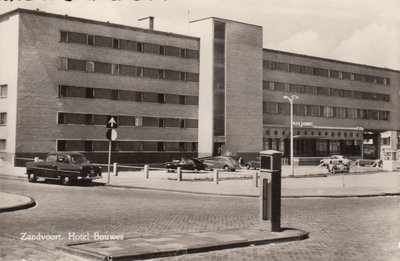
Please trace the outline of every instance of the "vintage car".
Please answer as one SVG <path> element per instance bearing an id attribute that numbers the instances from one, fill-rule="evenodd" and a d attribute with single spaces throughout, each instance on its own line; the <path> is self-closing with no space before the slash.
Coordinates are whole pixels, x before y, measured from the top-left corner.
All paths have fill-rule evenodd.
<path id="1" fill-rule="evenodd" d="M 343 163 L 343 161 L 339 159 L 332 159 L 328 162 L 327 167 L 329 172 L 334 174 L 338 172 L 350 173 L 349 172 L 350 168 L 349 164 L 347 164 Z"/>
<path id="2" fill-rule="evenodd" d="M 248 169 L 259 169 L 260 167 L 260 157 L 256 157 L 258 158 L 255 160 L 251 160 L 245 163 L 245 167 Z"/>
<path id="3" fill-rule="evenodd" d="M 177 169 L 179 167 L 183 170 L 191 170 L 195 171 L 206 170 L 207 168 L 207 166 L 198 160 L 197 159 L 189 158 L 183 158 L 180 160 L 175 160 L 170 162 L 166 162 L 165 164 L 165 168 L 166 168 L 168 172 L 170 172 Z"/>
<path id="4" fill-rule="evenodd" d="M 219 169 L 223 169 L 226 171 L 234 171 L 238 168 L 239 168 L 238 164 L 232 157 L 224 156 L 218 156 L 214 157 L 210 157 L 200 158 L 199 160 L 211 168 L 216 169 L 221 168 Z"/>
<path id="5" fill-rule="evenodd" d="M 29 182 L 36 182 L 38 178 L 51 179 L 59 180 L 63 185 L 69 185 L 79 180 L 91 182 L 94 179 L 98 179 L 102 177 L 102 171 L 101 167 L 91 164 L 83 154 L 75 152 L 55 152 L 53 153 L 49 153 L 44 161 L 30 162 L 26 163 L 26 172 Z"/>
<path id="6" fill-rule="evenodd" d="M 348 159 L 341 155 L 333 155 L 328 158 L 324 158 L 320 160 L 320 166 L 327 166 L 329 164 L 330 160 L 334 159 L 341 160 L 343 164 L 348 165 L 349 165 L 353 162 L 349 159 Z"/>

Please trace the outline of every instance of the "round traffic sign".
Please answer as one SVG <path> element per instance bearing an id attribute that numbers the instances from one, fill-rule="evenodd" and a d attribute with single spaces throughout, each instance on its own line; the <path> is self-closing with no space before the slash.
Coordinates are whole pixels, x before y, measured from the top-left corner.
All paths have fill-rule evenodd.
<path id="1" fill-rule="evenodd" d="M 114 129 L 108 129 L 106 133 L 106 137 L 108 140 L 115 141 L 117 138 L 117 131 Z"/>

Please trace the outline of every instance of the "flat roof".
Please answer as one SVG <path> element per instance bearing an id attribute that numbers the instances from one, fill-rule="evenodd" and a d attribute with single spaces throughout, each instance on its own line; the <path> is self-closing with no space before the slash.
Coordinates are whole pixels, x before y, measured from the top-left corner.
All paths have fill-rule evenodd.
<path id="1" fill-rule="evenodd" d="M 198 19 L 190 21 L 188 22 L 191 23 L 192 23 L 205 20 L 212 19 L 221 20 L 231 22 L 242 24 L 243 24 L 256 27 L 261 27 L 261 28 L 263 27 L 258 25 L 242 22 L 237 21 L 223 18 L 217 17 L 206 17 L 204 18 Z"/>
<path id="2" fill-rule="evenodd" d="M 300 57 L 305 58 L 318 60 L 331 62 L 344 64 L 349 65 L 357 66 L 361 66 L 366 68 L 383 70 L 388 71 L 399 73 L 400 73 L 400 70 L 396 70 L 388 68 L 383 67 L 379 67 L 363 64 L 361 64 L 332 59 L 319 57 L 308 55 L 301 54 L 282 51 L 271 49 L 263 48 L 263 51 L 266 52 L 270 52 L 283 54 L 287 55 Z"/>
<path id="3" fill-rule="evenodd" d="M 41 16 L 48 17 L 57 18 L 71 21 L 75 21 L 80 22 L 106 26 L 115 28 L 135 31 L 170 36 L 186 39 L 195 40 L 199 41 L 201 39 L 197 37 L 178 34 L 167 32 L 152 30 L 143 28 L 135 27 L 107 22 L 99 21 L 88 19 L 70 16 L 68 14 L 64 15 L 49 13 L 43 11 L 37 10 L 32 10 L 20 8 L 1 14 L 0 15 L 0 19 L 9 16 L 16 14 L 23 13 Z"/>

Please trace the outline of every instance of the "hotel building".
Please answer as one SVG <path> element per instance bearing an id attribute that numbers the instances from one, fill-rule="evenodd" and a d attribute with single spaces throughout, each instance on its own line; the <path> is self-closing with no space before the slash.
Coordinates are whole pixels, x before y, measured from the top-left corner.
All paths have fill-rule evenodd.
<path id="1" fill-rule="evenodd" d="M 381 133 L 388 131 L 398 138 L 400 130 L 400 71 L 266 49 L 262 48 L 262 27 L 219 18 L 208 18 L 190 22 L 191 36 L 187 36 L 30 10 L 19 9 L 0 15 L 0 156 L 4 162 L 19 165 L 25 164 L 23 158 L 42 157 L 50 151 L 82 151 L 94 162 L 106 162 L 109 141 L 105 138 L 107 115 L 118 116 L 118 138 L 113 144 L 113 161 L 121 163 L 139 163 L 160 162 L 181 157 L 194 157 L 221 154 L 254 158 L 260 150 L 273 149 L 282 151 L 285 157 L 289 156 L 290 116 L 290 105 L 282 96 L 298 95 L 293 107 L 294 115 L 295 158 L 299 163 L 316 161 L 321 157 L 337 154 L 353 157 L 380 158 Z"/>

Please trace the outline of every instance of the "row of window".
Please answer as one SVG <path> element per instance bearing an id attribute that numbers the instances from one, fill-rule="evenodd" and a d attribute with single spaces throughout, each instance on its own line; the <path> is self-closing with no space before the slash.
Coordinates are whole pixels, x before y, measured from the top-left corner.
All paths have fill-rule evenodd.
<path id="1" fill-rule="evenodd" d="M 199 51 L 197 50 L 156 44 L 152 43 L 144 42 L 140 42 L 132 40 L 123 39 L 94 35 L 90 35 L 82 33 L 74 32 L 61 31 L 61 42 L 70 43 L 86 44 L 87 45 L 103 47 L 117 49 L 161 55 L 177 57 L 191 59 L 199 59 Z"/>
<path id="2" fill-rule="evenodd" d="M 386 101 L 390 101 L 390 95 L 386 94 L 375 93 L 355 91 L 342 89 L 330 88 L 326 87 L 303 85 L 277 82 L 263 81 L 263 89 L 267 90 L 280 91 L 290 92 L 311 94 L 318 95 L 323 95 L 339 97 L 344 97 L 358 99 L 364 99 Z"/>
<path id="3" fill-rule="evenodd" d="M 6 98 L 7 96 L 7 89 L 8 87 L 5 83 L 4 85 L 0 85 L 0 98 Z"/>
<path id="4" fill-rule="evenodd" d="M 131 151 L 140 152 L 197 152 L 197 142 L 179 142 L 157 141 L 113 141 L 112 144 L 112 150 L 115 151 L 127 152 Z M 105 152 L 109 150 L 109 141 L 93 140 L 57 140 L 57 151 L 90 151 Z"/>
<path id="5" fill-rule="evenodd" d="M 325 131 L 321 131 L 315 132 L 317 131 L 311 131 L 306 130 L 302 131 L 299 131 L 293 132 L 297 135 L 303 135 L 307 136 L 308 135 L 315 136 L 313 135 L 327 137 L 329 136 L 329 132 L 331 137 L 336 137 L 334 136 L 340 137 L 342 136 L 342 132 L 338 131 L 339 132 L 330 131 L 332 132 Z M 265 132 L 266 136 L 276 136 L 280 135 L 283 136 L 288 136 L 290 133 L 290 131 L 284 131 L 278 132 L 278 130 L 274 130 L 272 133 L 270 130 L 266 130 Z M 347 138 L 348 137 L 353 138 L 353 134 L 353 132 L 343 132 L 343 137 Z M 361 137 L 360 133 L 356 132 L 354 135 L 355 137 L 359 138 L 360 135 Z"/>
<path id="6" fill-rule="evenodd" d="M 69 97 L 90 98 L 99 99 L 118 100 L 125 101 L 146 102 L 187 105 L 198 105 L 198 96 L 190 96 L 171 94 L 156 93 L 131 91 L 110 89 L 95 88 L 85 87 L 71 86 L 59 85 L 59 97 Z"/>
<path id="7" fill-rule="evenodd" d="M 390 85 L 390 78 L 360 74 L 335 70 L 320 68 L 306 66 L 294 64 L 290 64 L 281 62 L 265 60 L 263 62 L 263 69 L 278 70 L 288 72 L 300 73 L 310 75 L 327 77 L 331 78 L 342 79 L 357 81 L 371 83 L 385 85 Z"/>
<path id="8" fill-rule="evenodd" d="M 199 74 L 197 73 L 175 71 L 171 70 L 154 68 L 143 67 L 133 66 L 131 65 L 115 64 L 100 62 L 82 60 L 65 58 L 59 58 L 59 70 L 69 70 L 89 72 L 110 74 L 119 75 L 138 77 L 145 77 L 159 79 L 180 81 L 193 82 L 199 82 Z"/>
<path id="9" fill-rule="evenodd" d="M 7 121 L 7 113 L 5 112 L 1 112 L 0 115 L 0 125 L 6 125 Z"/>
<path id="10" fill-rule="evenodd" d="M 153 127 L 182 128 L 198 128 L 198 119 L 190 119 L 168 118 L 153 117 L 135 116 L 129 116 L 120 115 L 118 118 L 118 126 Z M 106 125 L 108 115 L 94 114 L 90 114 L 68 113 L 58 112 L 58 124 L 67 124 L 90 125 L 99 125 L 103 126 Z"/>
<path id="11" fill-rule="evenodd" d="M 390 111 L 370 110 L 353 108 L 349 108 L 326 106 L 313 105 L 297 104 L 293 104 L 293 114 L 300 116 L 329 117 L 343 118 L 350 119 L 375 120 L 389 120 Z M 277 114 L 290 115 L 290 104 L 288 103 L 267 102 L 263 102 L 263 113 L 270 114 Z"/>

